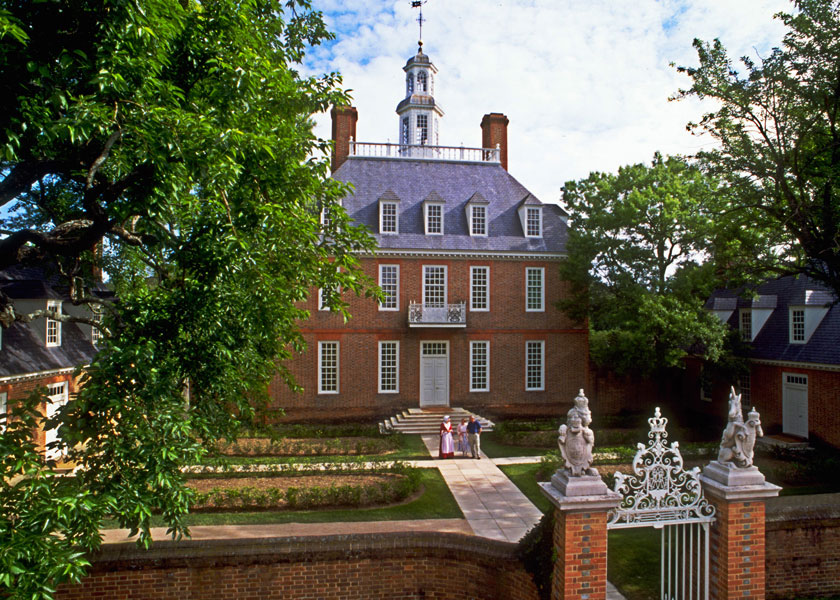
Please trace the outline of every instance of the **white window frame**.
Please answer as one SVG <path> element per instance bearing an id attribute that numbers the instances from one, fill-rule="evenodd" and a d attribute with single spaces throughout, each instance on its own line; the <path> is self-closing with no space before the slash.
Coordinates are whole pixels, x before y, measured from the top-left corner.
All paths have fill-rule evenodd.
<path id="1" fill-rule="evenodd" d="M 443 235 L 444 231 L 444 205 L 436 202 L 426 202 L 424 205 L 424 212 L 425 234 L 428 235 Z M 431 214 L 433 208 L 439 211 L 439 231 L 432 231 L 430 226 L 431 224 Z"/>
<path id="2" fill-rule="evenodd" d="M 544 312 L 545 308 L 545 267 L 527 267 L 525 270 L 525 306 L 526 312 Z M 531 295 L 532 288 L 530 274 L 534 272 L 538 272 L 540 277 L 539 286 L 539 304 L 532 306 L 531 303 L 532 296 Z"/>
<path id="3" fill-rule="evenodd" d="M 61 330 L 61 321 L 48 317 L 46 318 L 45 341 L 46 347 L 56 347 L 61 346 L 62 331 Z M 55 300 L 48 300 L 46 309 L 48 313 L 57 314 L 61 314 L 62 306 L 62 302 Z"/>
<path id="4" fill-rule="evenodd" d="M 394 269 L 395 280 L 393 286 L 393 293 L 388 295 L 386 299 L 391 298 L 393 299 L 393 306 L 389 306 L 382 302 L 379 303 L 379 311 L 399 311 L 399 305 L 400 277 L 399 265 L 391 264 L 380 264 L 378 271 L 379 276 L 378 285 L 385 293 L 387 285 L 383 283 L 383 274 L 386 269 Z"/>
<path id="5" fill-rule="evenodd" d="M 806 324 L 807 314 L 804 307 L 790 307 L 789 312 L 789 343 L 794 344 L 805 344 L 807 335 Z M 797 325 L 801 325 L 801 339 L 797 339 Z M 801 322 L 797 322 L 795 319 L 796 313 L 801 313 Z"/>
<path id="6" fill-rule="evenodd" d="M 393 340 L 378 341 L 378 393 L 383 394 L 399 394 L 399 389 L 400 356 L 399 349 L 399 341 Z M 395 348 L 393 356 L 394 364 L 385 366 L 383 359 L 383 350 L 386 346 Z M 393 390 L 383 386 L 386 373 L 385 368 L 393 369 Z"/>
<path id="7" fill-rule="evenodd" d="M 408 116 L 407 116 L 402 119 L 401 124 L 401 144 L 406 145 L 410 145 L 411 141 L 411 137 L 410 120 Z"/>
<path id="8" fill-rule="evenodd" d="M 0 432 L 5 431 L 7 423 L 8 415 L 8 397 L 7 392 L 0 392 Z"/>
<path id="9" fill-rule="evenodd" d="M 525 391 L 544 391 L 545 387 L 545 340 L 527 340 L 525 344 Z M 532 366 L 539 367 L 539 385 L 531 385 L 531 370 Z M 539 347 L 539 365 L 534 365 L 531 362 L 531 348 Z"/>
<path id="10" fill-rule="evenodd" d="M 490 387 L 489 375 L 490 373 L 490 345 L 489 341 L 483 340 L 470 341 L 470 369 L 469 373 L 470 385 L 470 392 L 490 392 Z M 484 365 L 476 364 L 476 348 L 484 347 Z M 476 387 L 476 369 L 483 370 L 484 387 Z"/>
<path id="11" fill-rule="evenodd" d="M 488 233 L 487 210 L 487 206 L 483 205 L 471 205 L 469 215 L 470 219 L 470 235 L 476 237 L 487 237 Z M 476 231 L 476 211 L 482 212 L 481 218 L 478 222 L 482 223 L 483 227 L 483 231 Z"/>
<path id="12" fill-rule="evenodd" d="M 325 303 L 324 296 L 324 288 L 318 288 L 318 310 L 328 312 L 332 309 Z"/>
<path id="13" fill-rule="evenodd" d="M 92 319 L 95 323 L 100 324 L 102 323 L 103 315 L 103 306 L 96 304 L 91 304 Z M 91 325 L 91 343 L 96 345 L 102 337 L 102 332 L 98 327 Z"/>
<path id="14" fill-rule="evenodd" d="M 318 394 L 324 395 L 331 394 L 338 394 L 340 391 L 340 341 L 327 340 L 329 341 L 318 341 Z M 326 369 L 333 369 L 335 382 L 334 388 L 324 388 Z M 325 349 L 329 347 L 334 347 L 334 366 L 325 363 Z"/>
<path id="15" fill-rule="evenodd" d="M 470 266 L 470 311 L 475 312 L 489 312 L 490 308 L 490 270 L 489 266 Z M 484 271 L 484 283 L 483 307 L 476 307 L 477 296 L 476 291 L 476 271 Z"/>
<path id="16" fill-rule="evenodd" d="M 398 202 L 390 201 L 380 201 L 380 214 L 379 233 L 385 235 L 397 235 L 399 232 L 399 206 Z M 394 211 L 393 222 L 394 222 L 393 231 L 385 229 L 385 206 L 392 206 Z"/>
<path id="17" fill-rule="evenodd" d="M 416 88 L 419 93 L 428 93 L 428 76 L 425 71 L 420 71 L 417 75 L 417 88 Z"/>
<path id="18" fill-rule="evenodd" d="M 428 145 L 429 141 L 429 134 L 430 130 L 429 123 L 429 114 L 418 114 L 416 117 L 416 129 L 418 134 L 417 141 L 418 145 Z"/>
<path id="19" fill-rule="evenodd" d="M 526 206 L 525 213 L 525 236 L 529 238 L 542 238 L 543 229 L 542 208 L 540 207 Z M 536 214 L 536 231 L 532 231 L 532 223 L 531 216 Z"/>
<path id="20" fill-rule="evenodd" d="M 441 307 L 447 306 L 448 292 L 448 269 L 446 265 L 423 265 L 422 274 L 423 278 L 422 285 L 422 290 L 423 306 L 434 307 L 437 305 L 427 303 L 427 274 L 430 269 L 442 269 L 443 275 L 443 298 Z"/>
<path id="21" fill-rule="evenodd" d="M 748 309 L 740 309 L 739 314 L 739 319 L 738 323 L 741 341 L 750 342 L 753 340 L 753 320 L 752 309 L 746 308 Z"/>
<path id="22" fill-rule="evenodd" d="M 748 407 L 752 405 L 751 398 L 751 374 L 747 373 L 738 377 L 738 390 L 741 400 L 742 407 Z"/>

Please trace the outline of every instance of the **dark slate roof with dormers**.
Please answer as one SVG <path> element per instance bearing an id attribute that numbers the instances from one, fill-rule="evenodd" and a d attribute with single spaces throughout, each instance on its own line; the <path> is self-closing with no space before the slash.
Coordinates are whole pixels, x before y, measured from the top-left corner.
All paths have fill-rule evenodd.
<path id="1" fill-rule="evenodd" d="M 795 277 L 785 277 L 764 283 L 753 290 L 753 294 L 744 294 L 744 290 L 719 290 L 707 301 L 706 308 L 712 310 L 728 309 L 733 311 L 727 322 L 732 328 L 738 328 L 739 308 L 757 308 L 772 309 L 771 315 L 751 343 L 748 353 L 749 358 L 787 362 L 840 365 L 840 303 L 834 302 L 833 294 L 821 284 L 805 276 Z M 807 343 L 790 343 L 789 316 L 791 306 L 798 307 L 830 306 L 828 310 Z"/>
<path id="2" fill-rule="evenodd" d="M 565 254 L 567 231 L 567 213 L 558 205 L 542 203 L 497 163 L 349 157 L 333 175 L 335 179 L 351 183 L 354 189 L 341 203 L 350 217 L 366 226 L 373 233 L 381 251 L 395 250 L 503 253 Z M 399 235 L 379 234 L 379 201 L 388 194 L 399 198 Z M 444 235 L 425 235 L 423 202 L 433 194 L 444 201 Z M 543 205 L 543 236 L 539 238 L 525 238 L 518 212 L 523 200 L 529 205 Z M 488 236 L 470 236 L 466 214 L 467 203 L 474 197 L 473 204 L 479 197 L 487 201 Z"/>
<path id="3" fill-rule="evenodd" d="M 48 348 L 32 327 L 46 327 L 45 319 L 36 319 L 33 325 L 17 323 L 3 329 L 0 351 L 0 377 L 23 377 L 27 375 L 76 367 L 89 364 L 96 353 L 96 348 L 77 324 L 64 321 L 61 325 L 61 345 Z M 66 291 L 58 286 L 58 278 L 38 268 L 13 267 L 0 272 L 0 289 L 14 300 L 44 301 L 44 309 L 48 300 L 70 301 Z M 97 295 L 110 297 L 111 293 L 104 287 L 94 291 Z"/>

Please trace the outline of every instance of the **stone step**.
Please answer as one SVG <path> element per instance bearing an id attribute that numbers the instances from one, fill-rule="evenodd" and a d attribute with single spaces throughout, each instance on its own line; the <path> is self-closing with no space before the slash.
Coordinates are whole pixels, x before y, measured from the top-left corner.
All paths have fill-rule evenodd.
<path id="1" fill-rule="evenodd" d="M 460 420 L 474 413 L 458 407 L 442 407 L 431 409 L 410 408 L 395 416 L 387 419 L 379 424 L 380 432 L 385 433 L 399 432 L 409 434 L 437 434 L 443 415 L 449 415 L 454 426 L 458 424 Z M 482 426 L 483 431 L 488 432 L 493 430 L 493 423 L 485 418 L 476 415 Z"/>

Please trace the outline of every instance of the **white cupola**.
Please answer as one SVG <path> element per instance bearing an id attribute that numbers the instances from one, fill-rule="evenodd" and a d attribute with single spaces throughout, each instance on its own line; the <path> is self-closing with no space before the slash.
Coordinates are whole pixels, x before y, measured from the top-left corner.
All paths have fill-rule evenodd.
<path id="1" fill-rule="evenodd" d="M 441 107 L 435 102 L 434 93 L 435 77 L 437 70 L 428 57 L 422 51 L 422 41 L 416 55 L 409 59 L 403 69 L 406 74 L 406 93 L 404 98 L 398 105 L 396 109 L 399 119 L 399 140 L 401 145 L 439 145 L 439 121 L 444 113 Z"/>

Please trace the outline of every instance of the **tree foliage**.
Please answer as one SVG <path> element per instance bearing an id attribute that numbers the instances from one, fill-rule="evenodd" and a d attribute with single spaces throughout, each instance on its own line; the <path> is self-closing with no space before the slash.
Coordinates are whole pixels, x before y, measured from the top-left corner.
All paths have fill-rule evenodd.
<path id="1" fill-rule="evenodd" d="M 716 108 L 688 127 L 692 131 L 709 133 L 718 142 L 715 149 L 700 153 L 699 158 L 732 188 L 731 203 L 725 209 L 724 218 L 741 230 L 758 228 L 770 234 L 760 253 L 748 247 L 730 255 L 731 266 L 761 278 L 767 274 L 803 273 L 830 286 L 840 298 L 840 131 L 840 3 L 836 0 L 794 0 L 795 13 L 777 15 L 789 28 L 782 45 L 761 59 L 741 58 L 744 72 L 739 74 L 719 39 L 709 43 L 698 40 L 694 42 L 699 57 L 698 67 L 678 67 L 693 80 L 691 87 L 678 93 L 677 98 L 692 96 L 709 100 Z"/>
<path id="2" fill-rule="evenodd" d="M 616 174 L 592 173 L 588 178 L 565 184 L 563 198 L 570 211 L 572 223 L 568 243 L 568 259 L 561 268 L 562 276 L 572 283 L 573 297 L 560 303 L 562 309 L 578 319 L 589 318 L 591 355 L 596 364 L 608 365 L 616 371 L 650 373 L 660 368 L 679 366 L 683 357 L 692 351 L 712 360 L 719 355 L 724 341 L 724 327 L 701 309 L 706 296 L 711 291 L 714 272 L 707 259 L 717 246 L 715 208 L 719 183 L 678 157 L 663 157 L 657 154 L 650 165 L 639 164 L 622 167 Z"/>
<path id="3" fill-rule="evenodd" d="M 84 373 L 82 390 L 47 426 L 59 427 L 58 449 L 79 465 L 75 477 L 55 477 L 53 460 L 44 462 L 26 435 L 44 424 L 38 397 L 20 406 L 2 435 L 3 471 L 0 481 L 0 582 L 14 598 L 49 597 L 58 581 L 79 579 L 87 563 L 83 553 L 99 546 L 97 530 L 104 518 L 114 518 L 148 545 L 151 514 L 161 514 L 175 536 L 187 533 L 183 521 L 191 499 L 179 468 L 199 459 L 207 446 L 223 436 L 233 436 L 267 396 L 268 383 L 289 353 L 303 345 L 296 323 L 308 315 L 297 306 L 312 286 L 361 293 L 370 289 L 353 256 L 372 247 L 369 234 L 351 225 L 337 201 L 348 189 L 327 177 L 327 142 L 314 138 L 310 115 L 347 100 L 336 74 L 305 78 L 295 70 L 307 47 L 330 37 L 321 18 L 307 0 L 181 0 L 81 0 L 77 2 L 0 0 L 0 97 L 4 98 L 0 143 L 0 268 L 37 264 L 63 277 L 75 302 L 92 305 L 92 263 L 106 265 L 118 300 L 106 306 L 100 351 Z M 32 319 L 2 295 L 0 316 L 3 326 Z M 337 293 L 328 298 L 334 309 L 346 309 Z M 324 226 L 319 218 L 323 209 L 331 214 Z"/>

